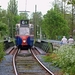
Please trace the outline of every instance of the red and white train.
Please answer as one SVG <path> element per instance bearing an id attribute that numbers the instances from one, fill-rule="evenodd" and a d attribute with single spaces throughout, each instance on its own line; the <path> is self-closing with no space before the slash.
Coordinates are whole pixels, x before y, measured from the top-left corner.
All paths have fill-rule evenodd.
<path id="1" fill-rule="evenodd" d="M 32 47 L 34 42 L 34 28 L 33 24 L 31 24 L 30 25 L 29 20 L 21 20 L 19 24 L 16 24 L 16 31 L 15 40 L 16 46 L 17 46 L 19 50 L 20 47 L 20 49 L 24 48 L 28 49 Z"/>

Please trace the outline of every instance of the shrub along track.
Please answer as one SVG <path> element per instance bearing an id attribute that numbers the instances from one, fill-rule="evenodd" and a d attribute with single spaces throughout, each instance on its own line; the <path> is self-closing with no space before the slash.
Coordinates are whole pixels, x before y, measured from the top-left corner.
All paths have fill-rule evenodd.
<path id="1" fill-rule="evenodd" d="M 35 56 L 35 58 L 33 57 L 35 55 L 35 53 L 37 54 L 37 52 L 34 52 L 34 50 L 32 49 L 31 50 L 20 50 L 18 53 L 16 57 L 16 60 L 15 61 L 16 61 L 16 69 L 17 69 L 18 75 L 55 75 L 50 73 L 52 73 L 47 71 L 46 69 L 43 68 L 41 65 L 36 61 L 36 59 L 39 59 Z M 34 53 L 34 55 L 32 53 Z M 36 59 L 35 59 L 36 58 Z"/>

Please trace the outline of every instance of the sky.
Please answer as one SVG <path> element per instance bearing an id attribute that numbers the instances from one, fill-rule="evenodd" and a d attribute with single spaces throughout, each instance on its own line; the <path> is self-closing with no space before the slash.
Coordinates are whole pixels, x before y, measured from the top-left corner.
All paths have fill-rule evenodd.
<path id="1" fill-rule="evenodd" d="M 35 6 L 36 4 L 37 6 L 37 10 L 36 11 L 38 12 L 42 12 L 42 14 L 46 14 L 46 13 L 50 8 L 51 10 L 52 4 L 52 2 L 55 0 L 15 0 L 18 1 L 18 11 L 26 11 L 24 10 L 29 11 L 31 12 L 29 13 L 35 12 Z M 2 9 L 7 9 L 8 3 L 10 0 L 0 0 L 0 5 Z M 25 5 L 26 5 L 26 6 L 25 7 Z"/>

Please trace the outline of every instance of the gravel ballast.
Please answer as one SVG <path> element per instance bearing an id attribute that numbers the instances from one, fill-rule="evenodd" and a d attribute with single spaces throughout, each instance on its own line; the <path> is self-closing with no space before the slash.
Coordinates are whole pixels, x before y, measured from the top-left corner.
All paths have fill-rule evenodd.
<path id="1" fill-rule="evenodd" d="M 12 57 L 14 56 L 10 55 L 6 55 L 5 57 L 4 55 L 4 59 L 0 62 L 0 75 L 15 75 L 13 70 L 12 61 Z M 61 70 L 59 68 L 52 65 L 52 63 L 48 62 L 43 62 L 45 61 L 41 58 L 45 55 L 37 55 L 37 56 L 42 63 L 51 71 L 53 72 L 57 72 Z"/>
<path id="2" fill-rule="evenodd" d="M 0 75 L 15 75 L 13 70 L 12 61 L 12 57 L 14 56 L 10 55 L 6 55 L 5 57 L 4 55 L 4 59 L 0 62 Z"/>

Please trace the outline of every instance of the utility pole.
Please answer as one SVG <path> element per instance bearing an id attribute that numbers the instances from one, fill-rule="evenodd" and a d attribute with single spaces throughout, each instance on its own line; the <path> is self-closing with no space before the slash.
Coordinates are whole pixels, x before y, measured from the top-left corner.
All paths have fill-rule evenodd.
<path id="1" fill-rule="evenodd" d="M 41 27 L 40 25 L 40 40 L 42 40 L 42 36 Z"/>
<path id="2" fill-rule="evenodd" d="M 26 12 L 27 4 L 27 0 L 26 0 L 25 6 L 25 10 Z"/>
<path id="3" fill-rule="evenodd" d="M 9 31 L 8 35 L 10 36 L 10 27 L 9 22 L 9 18 L 7 19 L 8 23 L 8 31 Z"/>
<path id="4" fill-rule="evenodd" d="M 74 22 L 73 24 L 74 20 L 74 14 L 73 3 L 72 6 L 72 21 L 71 32 L 72 36 L 73 36 L 73 32 Z"/>
<path id="5" fill-rule="evenodd" d="M 37 35 L 37 22 L 36 17 L 37 5 L 35 5 L 35 17 L 34 21 L 35 19 L 34 24 L 34 43 L 36 41 Z"/>

